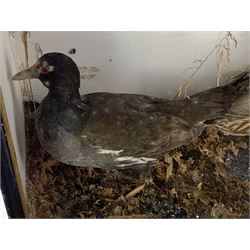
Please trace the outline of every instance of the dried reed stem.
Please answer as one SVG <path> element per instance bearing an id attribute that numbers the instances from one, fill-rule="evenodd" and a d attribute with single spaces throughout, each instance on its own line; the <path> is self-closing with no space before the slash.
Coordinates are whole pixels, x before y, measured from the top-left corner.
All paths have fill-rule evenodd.
<path id="1" fill-rule="evenodd" d="M 27 68 L 29 66 L 29 62 L 28 45 L 28 37 L 30 37 L 30 32 L 25 31 L 23 32 L 22 33 L 22 40 L 24 48 L 25 62 L 25 67 Z M 32 88 L 30 79 L 28 79 L 27 82 L 28 83 L 26 86 L 26 81 L 24 81 L 24 90 L 23 94 L 24 96 L 28 96 L 28 101 L 32 101 L 34 109 L 35 111 L 36 109 L 34 101 L 34 97 Z M 30 108 L 29 111 L 30 113 Z"/>

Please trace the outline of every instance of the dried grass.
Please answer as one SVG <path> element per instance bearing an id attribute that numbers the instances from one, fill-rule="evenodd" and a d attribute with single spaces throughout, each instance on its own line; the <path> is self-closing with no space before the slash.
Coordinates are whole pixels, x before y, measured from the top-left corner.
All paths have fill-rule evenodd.
<path id="1" fill-rule="evenodd" d="M 29 66 L 29 61 L 28 44 L 28 38 L 30 38 L 30 32 L 25 31 L 21 33 L 22 41 L 24 48 L 24 52 L 25 58 L 24 56 L 25 62 L 25 68 L 28 68 Z M 23 91 L 22 93 L 24 98 L 27 97 L 29 102 L 30 100 L 33 104 L 34 102 L 34 97 L 32 88 L 30 79 L 28 79 L 23 81 L 23 87 L 24 85 Z M 34 109 L 36 109 L 35 105 L 34 104 Z"/>
<path id="2" fill-rule="evenodd" d="M 39 43 L 37 41 L 34 46 L 35 48 L 35 50 L 37 54 L 37 59 L 38 59 L 42 56 L 43 52 L 41 48 Z"/>
<path id="3" fill-rule="evenodd" d="M 132 197 L 133 196 L 140 192 L 144 189 L 145 185 L 146 184 L 142 184 L 140 185 L 131 191 L 126 195 L 126 198 Z"/>
<path id="4" fill-rule="evenodd" d="M 234 42 L 235 48 L 237 47 L 237 41 L 235 37 L 233 36 L 232 32 L 228 32 L 226 37 L 225 38 L 219 46 L 218 46 L 216 54 L 217 58 L 217 86 L 219 86 L 222 72 L 226 69 L 227 65 L 227 63 L 230 64 L 231 60 L 231 53 L 230 40 Z"/>
<path id="5" fill-rule="evenodd" d="M 174 100 L 178 97 L 179 97 L 184 93 L 185 98 L 187 95 L 188 86 L 193 78 L 201 68 L 214 52 L 216 52 L 217 58 L 217 86 L 219 86 L 219 83 L 221 78 L 221 74 L 224 69 L 225 69 L 226 65 L 225 59 L 229 64 L 231 60 L 231 52 L 230 41 L 231 39 L 234 43 L 236 48 L 237 44 L 237 39 L 233 36 L 232 32 L 227 32 L 225 36 L 215 46 L 203 60 L 198 60 L 199 64 L 198 65 L 194 71 L 188 79 L 182 83 L 178 90 L 176 96 L 175 95 Z"/>
<path id="6" fill-rule="evenodd" d="M 19 67 L 18 65 L 18 70 L 23 70 L 29 66 L 29 53 L 28 40 L 30 37 L 30 32 L 26 31 L 22 31 L 24 32 L 10 32 L 8 33 L 10 38 L 11 38 L 11 44 L 13 55 L 15 59 L 16 63 L 20 63 Z M 25 80 L 21 81 L 20 87 L 23 98 L 23 101 L 29 101 L 33 103 L 34 103 L 34 97 L 30 79 Z M 19 38 L 17 35 L 20 35 L 24 50 L 24 62 L 21 62 L 21 61 L 18 54 L 16 52 L 14 48 L 15 48 L 16 44 L 15 44 Z"/>

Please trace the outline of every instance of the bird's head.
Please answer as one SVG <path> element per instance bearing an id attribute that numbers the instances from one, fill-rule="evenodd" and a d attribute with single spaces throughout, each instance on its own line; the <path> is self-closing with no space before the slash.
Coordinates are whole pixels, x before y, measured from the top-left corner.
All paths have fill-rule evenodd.
<path id="1" fill-rule="evenodd" d="M 28 68 L 12 76 L 12 80 L 19 80 L 32 79 L 36 78 L 41 80 L 42 84 L 51 90 L 60 91 L 65 91 L 68 89 L 78 89 L 80 86 L 80 74 L 77 66 L 73 60 L 69 57 L 61 53 L 52 52 L 54 53 L 49 53 L 45 54 L 41 57 L 38 60 L 35 64 Z"/>

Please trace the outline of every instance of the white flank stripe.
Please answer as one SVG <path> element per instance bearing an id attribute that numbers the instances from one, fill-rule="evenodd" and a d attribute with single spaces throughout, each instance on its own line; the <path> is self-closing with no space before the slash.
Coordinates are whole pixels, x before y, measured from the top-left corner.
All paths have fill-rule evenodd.
<path id="1" fill-rule="evenodd" d="M 132 165 L 141 164 L 145 164 L 149 162 L 156 161 L 156 159 L 155 158 L 141 157 L 135 158 L 137 157 L 129 156 L 120 156 L 119 158 L 119 154 L 124 151 L 122 150 L 110 150 L 99 148 L 99 146 L 96 146 L 98 154 L 109 154 L 116 157 L 114 160 L 114 161 L 119 162 L 122 164 L 119 164 L 120 167 L 124 167 Z M 123 162 L 128 162 L 126 163 L 122 163 Z"/>
<path id="2" fill-rule="evenodd" d="M 102 149 L 98 149 L 98 153 L 101 154 L 110 154 L 114 156 L 118 156 L 122 151 L 123 153 L 123 150 L 110 150 Z"/>
<path id="3" fill-rule="evenodd" d="M 121 164 L 120 166 L 123 167 L 136 164 L 145 164 L 152 161 L 153 161 L 157 160 L 153 158 L 141 157 L 137 158 L 130 156 L 126 156 L 122 157 L 118 157 L 117 159 L 114 160 L 117 161 L 121 162 L 126 161 L 130 163 Z"/>

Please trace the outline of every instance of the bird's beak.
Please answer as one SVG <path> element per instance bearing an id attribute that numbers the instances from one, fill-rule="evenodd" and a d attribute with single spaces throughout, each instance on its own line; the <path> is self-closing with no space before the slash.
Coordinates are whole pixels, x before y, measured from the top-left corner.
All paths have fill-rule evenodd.
<path id="1" fill-rule="evenodd" d="M 12 76 L 12 80 L 20 80 L 31 79 L 38 78 L 39 76 L 38 67 L 37 69 L 37 64 L 35 64 L 33 65 L 28 68 L 24 70 L 19 72 Z"/>

